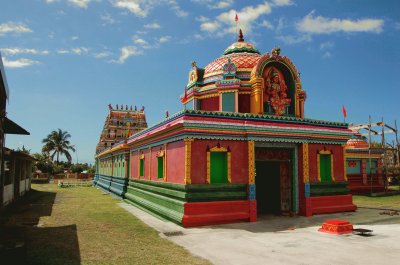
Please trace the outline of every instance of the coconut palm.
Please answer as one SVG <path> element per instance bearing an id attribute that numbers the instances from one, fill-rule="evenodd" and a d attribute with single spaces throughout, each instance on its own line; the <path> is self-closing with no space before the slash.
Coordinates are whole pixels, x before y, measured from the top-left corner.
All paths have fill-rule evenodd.
<path id="1" fill-rule="evenodd" d="M 48 153 L 53 161 L 56 154 L 56 159 L 57 165 L 59 162 L 59 156 L 61 155 L 65 155 L 65 156 L 70 163 L 72 159 L 69 149 L 75 153 L 75 149 L 73 145 L 71 145 L 69 139 L 71 136 L 67 131 L 63 131 L 60 129 L 56 130 L 58 131 L 52 131 L 46 138 L 41 141 L 44 145 L 42 149 L 43 154 L 44 153 Z"/>

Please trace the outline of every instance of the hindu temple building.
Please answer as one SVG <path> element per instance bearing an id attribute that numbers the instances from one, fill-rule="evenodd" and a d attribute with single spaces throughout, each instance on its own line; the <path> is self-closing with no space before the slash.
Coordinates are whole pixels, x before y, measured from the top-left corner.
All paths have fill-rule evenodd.
<path id="1" fill-rule="evenodd" d="M 345 146 L 352 134 L 345 123 L 309 119 L 305 117 L 305 105 L 306 95 L 301 82 L 299 73 L 292 61 L 277 48 L 262 55 L 252 44 L 245 41 L 240 30 L 238 40 L 223 51 L 222 55 L 203 68 L 194 63 L 188 74 L 188 81 L 181 100 L 183 110 L 97 154 L 95 185 L 123 198 L 127 202 L 152 212 L 186 227 L 235 222 L 256 221 L 258 216 L 263 214 L 308 215 L 357 210 L 347 185 Z"/>
<path id="2" fill-rule="evenodd" d="M 349 184 L 348 186 L 352 194 L 362 194 L 374 192 L 381 192 L 385 190 L 382 170 L 382 157 L 384 152 L 384 148 L 378 148 L 370 147 L 365 137 L 358 132 L 354 132 L 354 134 L 350 140 L 349 139 L 346 145 L 346 171 Z"/>
<path id="3" fill-rule="evenodd" d="M 143 106 L 139 111 L 136 106 L 134 108 L 122 105 L 118 106 L 118 104 L 114 107 L 109 103 L 109 111 L 104 124 L 100 137 L 99 141 L 96 148 L 96 153 L 102 152 L 105 149 L 113 145 L 146 128 L 147 128 L 147 124 Z"/>

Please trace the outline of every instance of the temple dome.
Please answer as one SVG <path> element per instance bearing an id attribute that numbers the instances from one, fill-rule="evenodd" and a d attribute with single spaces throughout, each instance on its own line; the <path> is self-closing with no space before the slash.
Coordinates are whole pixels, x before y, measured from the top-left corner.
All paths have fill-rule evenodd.
<path id="1" fill-rule="evenodd" d="M 204 77 L 206 78 L 212 76 L 217 75 L 222 73 L 224 64 L 226 64 L 230 57 L 231 62 L 235 64 L 237 68 L 237 71 L 244 72 L 248 72 L 250 73 L 253 67 L 256 66 L 261 56 L 260 54 L 254 53 L 240 52 L 242 53 L 235 53 L 227 55 L 223 55 L 212 62 L 205 67 Z"/>
<path id="2" fill-rule="evenodd" d="M 363 136 L 357 133 L 353 135 L 352 138 L 347 141 L 346 148 L 351 149 L 368 149 L 369 147 L 369 145 L 366 140 Z"/>
<path id="3" fill-rule="evenodd" d="M 223 54 L 224 55 L 226 55 L 234 53 L 240 53 L 244 52 L 249 53 L 253 53 L 260 54 L 260 52 L 251 44 L 247 42 L 243 41 L 239 41 L 232 44 L 228 47 L 225 50 Z"/>
<path id="4" fill-rule="evenodd" d="M 239 32 L 238 41 L 232 44 L 226 48 L 222 56 L 216 59 L 204 68 L 204 78 L 206 78 L 221 74 L 223 70 L 223 66 L 227 63 L 228 59 L 236 66 L 238 72 L 251 72 L 252 68 L 256 66 L 261 56 L 259 51 L 253 45 L 249 43 L 244 41 L 242 32 L 240 29 Z"/>

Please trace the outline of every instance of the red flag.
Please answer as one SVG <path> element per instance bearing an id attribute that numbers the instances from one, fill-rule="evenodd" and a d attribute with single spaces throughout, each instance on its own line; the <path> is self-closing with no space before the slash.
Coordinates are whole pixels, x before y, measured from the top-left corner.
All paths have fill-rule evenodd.
<path id="1" fill-rule="evenodd" d="M 235 21 L 236 22 L 238 22 L 238 16 L 236 12 Z"/>
<path id="2" fill-rule="evenodd" d="M 346 109 L 344 105 L 342 105 L 342 110 L 344 118 L 348 117 L 347 116 L 347 114 Z"/>

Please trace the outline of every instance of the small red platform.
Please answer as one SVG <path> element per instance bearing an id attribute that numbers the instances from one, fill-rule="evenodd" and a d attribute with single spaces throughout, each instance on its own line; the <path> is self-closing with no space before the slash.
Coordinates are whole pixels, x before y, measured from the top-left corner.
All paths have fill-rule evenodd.
<path id="1" fill-rule="evenodd" d="M 352 233 L 353 229 L 353 225 L 349 222 L 345 220 L 327 220 L 322 224 L 322 228 L 321 228 L 317 231 L 324 232 L 334 234 L 343 234 Z"/>

